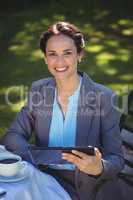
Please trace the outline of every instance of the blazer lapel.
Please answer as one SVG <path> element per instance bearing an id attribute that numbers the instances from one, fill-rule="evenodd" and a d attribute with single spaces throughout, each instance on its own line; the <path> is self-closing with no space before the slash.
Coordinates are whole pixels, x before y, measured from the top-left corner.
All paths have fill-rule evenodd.
<path id="1" fill-rule="evenodd" d="M 87 74 L 83 73 L 82 86 L 81 84 L 80 94 L 78 102 L 77 119 L 77 124 L 76 141 L 76 146 L 88 146 L 90 142 L 91 145 L 91 141 L 89 141 L 89 131 L 91 128 L 91 126 L 93 118 L 95 111 L 95 106 L 93 105 L 96 105 L 95 91 L 94 90 L 93 81 L 89 78 Z"/>
<path id="2" fill-rule="evenodd" d="M 41 130 L 40 133 L 40 138 L 39 145 L 42 146 L 48 146 L 49 140 L 49 133 L 51 121 L 52 119 L 53 105 L 55 93 L 55 83 L 54 79 L 51 78 L 47 84 L 43 87 L 41 92 L 43 96 L 43 107 L 41 108 L 42 110 L 42 114 L 39 121 L 40 123 Z M 39 124 L 38 125 L 39 127 Z"/>

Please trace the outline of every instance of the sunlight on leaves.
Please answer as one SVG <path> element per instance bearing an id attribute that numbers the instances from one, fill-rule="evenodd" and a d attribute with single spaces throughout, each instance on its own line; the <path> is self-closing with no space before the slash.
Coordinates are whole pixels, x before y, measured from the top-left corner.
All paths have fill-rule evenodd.
<path id="1" fill-rule="evenodd" d="M 130 36 L 133 35 L 133 28 L 130 28 L 122 30 L 122 34 L 126 36 Z"/>
<path id="2" fill-rule="evenodd" d="M 89 35 L 95 34 L 93 33 L 96 32 L 95 27 L 91 24 L 88 23 L 83 25 L 83 29 L 84 33 L 87 33 Z"/>
<path id="3" fill-rule="evenodd" d="M 98 65 L 104 65 L 109 63 L 109 61 L 114 60 L 115 60 L 116 56 L 115 55 L 108 52 L 104 52 L 102 53 L 98 54 L 100 55 L 96 55 L 96 61 Z"/>
<path id="4" fill-rule="evenodd" d="M 114 68 L 107 68 L 106 70 L 106 74 L 111 75 L 116 75 L 117 74 L 117 70 Z"/>
<path id="5" fill-rule="evenodd" d="M 37 31 L 39 28 L 39 23 L 37 22 L 31 23 L 27 22 L 24 26 L 24 30 L 26 35 L 32 35 L 30 34 L 35 32 L 33 31 Z M 19 32 L 16 36 L 16 39 L 19 39 L 21 36 L 21 39 L 24 34 L 22 36 L 22 31 L 20 34 Z M 32 38 L 32 37 L 31 36 L 31 38 Z"/>
<path id="6" fill-rule="evenodd" d="M 99 37 L 101 39 L 103 39 L 105 36 L 104 32 L 100 31 L 95 31 L 97 32 L 93 33 L 93 35 Z"/>
<path id="7" fill-rule="evenodd" d="M 130 25 L 128 26 L 133 25 L 133 20 L 129 19 L 120 19 L 117 23 L 120 25 Z"/>
<path id="8" fill-rule="evenodd" d="M 13 112 L 14 113 L 19 112 L 21 108 L 25 105 L 25 101 L 19 101 L 18 103 L 14 103 L 13 105 L 13 103 L 10 105 L 6 105 L 0 106 L 0 110 L 3 111 L 9 110 L 7 111 L 11 113 Z"/>
<path id="9" fill-rule="evenodd" d="M 113 30 L 117 30 L 118 28 L 118 24 L 114 23 L 113 23 L 109 25 Z"/>
<path id="10" fill-rule="evenodd" d="M 133 88 L 133 84 L 125 84 L 123 85 L 119 83 L 112 83 L 108 84 L 108 86 L 109 87 L 114 90 L 117 94 L 117 95 L 122 96 L 124 94 L 128 94 L 131 89 Z"/>
<path id="11" fill-rule="evenodd" d="M 102 39 L 96 36 L 94 37 L 95 36 L 91 36 L 91 38 L 89 40 L 90 42 L 95 43 L 99 43 L 101 40 Z M 89 42 L 88 46 L 90 44 Z"/>
<path id="12" fill-rule="evenodd" d="M 65 16 L 63 15 L 59 15 L 57 14 L 53 16 L 53 19 L 56 21 L 60 20 L 58 21 L 64 21 L 65 20 Z"/>
<path id="13" fill-rule="evenodd" d="M 117 59 L 119 59 L 124 62 L 127 62 L 129 60 L 130 56 L 130 51 L 127 49 L 117 49 L 117 55 L 116 53 Z"/>
<path id="14" fill-rule="evenodd" d="M 130 58 L 129 55 L 124 54 L 126 55 L 122 54 L 121 55 L 117 55 L 117 59 L 118 59 L 124 62 L 127 62 L 129 59 Z"/>
<path id="15" fill-rule="evenodd" d="M 30 52 L 27 50 L 31 48 L 30 43 L 25 43 L 27 42 L 21 44 L 15 45 L 13 45 L 9 47 L 9 51 L 10 51 L 17 55 L 23 55 L 21 54 L 25 55 L 28 55 Z"/>
<path id="16" fill-rule="evenodd" d="M 128 74 L 124 74 L 120 76 L 120 79 L 127 81 L 133 81 L 133 74 L 132 74 L 126 73 Z"/>
<path id="17" fill-rule="evenodd" d="M 27 97 L 28 87 L 26 86 L 20 85 L 22 86 L 15 86 L 7 87 L 6 90 L 5 90 L 3 95 L 4 95 L 5 102 L 6 104 L 11 106 L 17 103 L 24 102 L 26 102 Z"/>
<path id="18" fill-rule="evenodd" d="M 44 58 L 44 56 L 42 52 L 40 51 L 42 50 L 37 49 L 33 51 L 32 51 L 29 59 L 31 60 L 29 61 L 36 61 Z"/>
<path id="19" fill-rule="evenodd" d="M 26 103 L 27 97 L 28 87 L 25 87 L 21 85 L 22 86 L 13 86 L 5 88 L 3 88 L 3 92 L 4 104 L 0 106 L 0 109 L 4 111 L 6 109 L 11 112 L 18 112 L 22 106 Z"/>
<path id="20" fill-rule="evenodd" d="M 7 128 L 2 126 L 0 128 L 0 136 L 3 136 L 7 130 Z"/>
<path id="21" fill-rule="evenodd" d="M 102 18 L 107 16 L 108 14 L 109 16 L 109 11 L 107 10 L 103 10 L 95 9 L 94 12 L 94 19 L 97 20 L 101 20 Z"/>
<path id="22" fill-rule="evenodd" d="M 99 52 L 104 49 L 104 46 L 100 45 L 90 45 L 86 47 L 86 51 L 93 53 L 95 53 Z"/>
<path id="23" fill-rule="evenodd" d="M 41 24 L 47 26 L 49 26 L 50 22 L 51 21 L 47 18 L 45 18 L 41 20 Z"/>
<path id="24" fill-rule="evenodd" d="M 125 36 L 129 36 L 133 35 L 133 20 L 127 19 L 121 19 L 119 20 L 115 23 L 110 24 L 110 26 L 111 28 L 120 32 L 121 32 L 121 34 Z"/>
<path id="25" fill-rule="evenodd" d="M 32 35 L 27 33 L 26 29 L 24 29 L 24 30 L 19 32 L 16 34 L 14 39 L 13 40 L 15 43 L 16 41 L 21 43 L 29 41 L 32 41 L 34 38 Z M 28 29 L 31 28 L 33 28 L 31 27 L 35 25 L 30 24 L 30 27 L 29 25 Z"/>
<path id="26" fill-rule="evenodd" d="M 5 92 L 7 89 L 7 87 L 0 87 L 0 95 L 6 94 L 5 93 Z"/>
<path id="27" fill-rule="evenodd" d="M 110 46 L 113 47 L 118 47 L 119 45 L 119 41 L 117 40 L 108 40 L 104 42 L 106 43 L 105 44 Z"/>
<path id="28" fill-rule="evenodd" d="M 25 105 L 25 101 L 20 101 L 20 102 L 12 105 L 10 109 L 11 109 L 11 111 L 16 113 L 16 112 L 20 111 L 21 108 Z"/>
<path id="29" fill-rule="evenodd" d="M 32 58 L 32 53 L 37 59 L 39 55 L 39 54 L 34 52 L 34 48 L 36 47 L 40 48 L 38 46 L 37 38 L 38 40 L 39 42 L 39 36 L 37 37 L 37 34 L 36 34 L 39 29 L 40 32 L 40 27 L 44 26 L 39 24 L 41 23 L 37 22 L 31 23 L 27 22 L 24 26 L 23 30 L 20 31 L 16 33 L 16 34 L 12 40 L 12 45 L 10 45 L 8 49 L 9 49 L 9 51 L 14 53 L 16 55 L 31 55 Z M 45 22 L 46 24 L 46 21 Z"/>

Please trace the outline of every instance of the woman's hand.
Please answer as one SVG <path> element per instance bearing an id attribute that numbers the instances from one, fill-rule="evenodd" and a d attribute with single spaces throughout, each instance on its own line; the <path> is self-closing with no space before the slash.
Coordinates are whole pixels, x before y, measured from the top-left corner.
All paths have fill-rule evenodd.
<path id="1" fill-rule="evenodd" d="M 100 175 L 102 173 L 103 167 L 101 158 L 102 156 L 100 152 L 96 147 L 95 149 L 95 154 L 94 156 L 90 156 L 84 153 L 74 150 L 72 150 L 72 154 L 70 153 L 62 153 L 62 158 L 76 165 L 79 170 L 87 174 L 92 175 Z"/>

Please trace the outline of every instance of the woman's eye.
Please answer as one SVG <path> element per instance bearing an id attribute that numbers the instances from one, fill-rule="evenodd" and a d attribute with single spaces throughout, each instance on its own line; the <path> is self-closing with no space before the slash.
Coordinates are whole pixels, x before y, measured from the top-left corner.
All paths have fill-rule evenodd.
<path id="1" fill-rule="evenodd" d="M 66 52 L 63 54 L 67 55 L 71 55 L 73 53 L 71 52 Z"/>
<path id="2" fill-rule="evenodd" d="M 48 54 L 48 56 L 56 56 L 56 54 L 55 53 L 52 53 Z"/>

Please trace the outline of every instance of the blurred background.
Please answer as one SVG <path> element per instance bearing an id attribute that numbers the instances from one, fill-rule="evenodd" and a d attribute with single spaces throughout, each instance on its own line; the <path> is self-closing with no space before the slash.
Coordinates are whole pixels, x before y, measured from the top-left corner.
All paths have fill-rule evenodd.
<path id="1" fill-rule="evenodd" d="M 102 0 L 46 0 L 25 0 L 21 1 L 15 0 L 6 0 L 0 3 L 0 136 L 3 135 L 18 111 L 22 107 L 26 100 L 26 95 L 32 81 L 40 79 L 49 76 L 48 70 L 43 60 L 43 55 L 40 50 L 38 44 L 41 33 L 46 30 L 49 25 L 57 21 L 62 20 L 68 21 L 78 26 L 85 35 L 86 43 L 86 55 L 79 67 L 82 70 L 88 73 L 92 79 L 109 87 L 116 91 L 119 96 L 119 102 L 120 108 L 122 108 L 124 96 L 133 88 L 133 0 L 123 0 L 112 1 Z"/>

